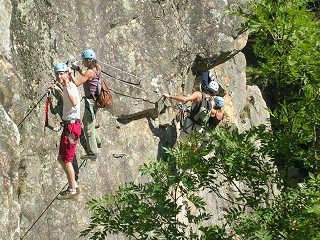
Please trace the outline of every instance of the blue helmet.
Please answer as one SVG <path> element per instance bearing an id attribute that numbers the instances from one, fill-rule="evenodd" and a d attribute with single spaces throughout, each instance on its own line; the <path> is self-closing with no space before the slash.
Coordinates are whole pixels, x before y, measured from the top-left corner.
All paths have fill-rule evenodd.
<path id="1" fill-rule="evenodd" d="M 87 59 L 89 58 L 96 59 L 96 55 L 94 51 L 92 49 L 88 49 L 84 51 L 83 51 L 82 55 L 81 55 L 83 59 Z"/>
<path id="2" fill-rule="evenodd" d="M 61 62 L 59 63 L 58 63 L 55 65 L 54 72 L 68 72 L 68 68 L 66 64 Z"/>
<path id="3" fill-rule="evenodd" d="M 224 99 L 222 97 L 218 96 L 217 95 L 214 99 L 215 102 L 218 107 L 223 107 L 224 105 Z"/>

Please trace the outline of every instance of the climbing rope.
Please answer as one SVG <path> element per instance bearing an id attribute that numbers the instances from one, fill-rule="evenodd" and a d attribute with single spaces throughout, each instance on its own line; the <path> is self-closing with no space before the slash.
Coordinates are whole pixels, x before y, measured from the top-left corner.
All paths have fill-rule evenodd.
<path id="1" fill-rule="evenodd" d="M 116 78 L 120 81 L 128 84 L 135 85 L 140 85 L 140 81 L 139 83 L 134 83 L 118 78 Z M 106 72 L 102 70 L 101 71 L 102 73 L 106 75 L 111 75 Z"/>
<path id="2" fill-rule="evenodd" d="M 21 121 L 17 126 L 17 127 L 21 126 L 21 125 L 25 120 L 31 113 L 41 101 L 41 100 L 49 93 L 47 92 L 51 90 L 49 88 L 40 98 L 32 108 Z"/>
<path id="3" fill-rule="evenodd" d="M 133 77 L 135 77 L 135 78 L 140 80 L 138 85 L 140 84 L 140 83 L 143 79 L 140 77 L 125 71 L 119 68 L 113 66 L 109 64 L 99 61 L 99 63 L 100 63 L 109 67 L 117 70 Z"/>
<path id="4" fill-rule="evenodd" d="M 120 81 L 122 83 L 126 85 L 128 85 L 134 88 L 139 89 L 145 92 L 147 92 L 161 96 L 163 95 L 161 93 L 157 93 L 157 92 L 145 89 L 141 87 L 138 87 L 134 85 L 130 84 L 127 83 L 122 81 L 122 80 L 115 77 L 107 73 L 103 72 L 106 76 L 114 80 Z"/>
<path id="5" fill-rule="evenodd" d="M 45 209 L 35 221 L 29 228 L 21 239 L 22 240 L 23 240 L 28 233 L 35 225 L 45 213 L 53 203 L 63 190 L 67 187 L 68 183 L 67 182 L 64 186 L 55 197 L 49 204 Z M 37 229 L 47 220 L 56 212 L 62 207 L 60 206 L 58 207 L 60 208 L 55 209 L 48 218 L 47 218 L 38 225 L 29 235 L 30 236 L 31 236 L 33 232 Z M 84 164 L 86 167 L 86 161 L 88 160 L 83 160 L 79 168 L 79 171 Z M 63 204 L 59 204 L 61 205 Z"/>
<path id="6" fill-rule="evenodd" d="M 146 99 L 139 97 L 134 97 L 126 94 L 120 93 L 122 92 L 114 91 L 116 90 L 110 88 L 110 92 L 111 91 L 116 94 L 119 95 L 129 98 L 136 100 L 139 100 L 147 102 L 153 104 L 157 104 L 158 101 L 154 102 L 149 100 L 150 99 Z"/>
<path id="7" fill-rule="evenodd" d="M 128 75 L 135 77 L 135 78 L 141 80 L 137 83 L 130 82 L 119 78 L 117 78 L 119 81 L 133 85 L 140 85 L 142 78 L 125 71 L 119 68 L 113 66 L 106 63 L 100 62 L 99 60 L 99 63 L 103 64 L 119 71 L 127 74 Z M 71 67 L 71 65 L 77 62 L 81 62 L 80 60 L 76 59 L 69 59 L 67 62 L 67 66 L 70 67 Z M 101 72 L 108 75 L 109 74 L 102 70 L 101 71 Z"/>
<path id="8" fill-rule="evenodd" d="M 41 222 L 40 222 L 38 226 L 33 229 L 30 233 L 28 237 L 25 238 L 25 240 L 27 240 L 39 227 L 53 216 L 55 212 L 56 212 L 61 209 L 64 204 L 67 201 L 62 201 L 54 211 L 46 218 Z M 24 238 L 26 234 L 21 238 L 21 240 L 24 239 Z"/>
<path id="9" fill-rule="evenodd" d="M 30 106 L 34 104 L 38 101 L 39 101 L 42 96 L 43 95 L 40 96 L 34 100 L 29 103 L 25 104 L 19 108 L 18 108 L 13 111 L 18 112 L 19 112 L 24 109 L 26 108 L 30 108 Z"/>

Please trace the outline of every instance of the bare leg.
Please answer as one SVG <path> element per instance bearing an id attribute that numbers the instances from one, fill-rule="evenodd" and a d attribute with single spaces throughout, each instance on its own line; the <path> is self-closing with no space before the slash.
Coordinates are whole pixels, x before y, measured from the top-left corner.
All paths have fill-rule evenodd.
<path id="1" fill-rule="evenodd" d="M 62 167 L 67 177 L 69 184 L 69 188 L 74 189 L 75 189 L 75 175 L 74 170 L 72 164 L 72 162 L 66 162 L 62 161 L 62 159 L 61 155 L 59 155 L 58 160 Z"/>
<path id="2" fill-rule="evenodd" d="M 67 172 L 66 172 L 68 179 L 69 183 L 69 187 L 72 189 L 76 189 L 75 186 L 75 175 L 74 170 L 72 164 L 72 162 L 67 162 L 66 165 Z"/>
<path id="3" fill-rule="evenodd" d="M 62 157 L 60 154 L 58 157 L 58 160 L 63 169 L 66 174 L 67 174 L 66 165 L 64 161 L 62 161 Z"/>

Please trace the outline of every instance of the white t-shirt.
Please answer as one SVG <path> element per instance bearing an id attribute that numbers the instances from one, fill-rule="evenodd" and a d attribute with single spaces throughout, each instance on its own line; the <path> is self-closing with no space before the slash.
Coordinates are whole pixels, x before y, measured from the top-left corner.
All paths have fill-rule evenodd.
<path id="1" fill-rule="evenodd" d="M 62 120 L 63 120 L 67 121 L 80 119 L 80 97 L 79 92 L 76 86 L 73 82 L 69 82 L 69 86 L 72 94 L 77 100 L 77 105 L 75 106 L 73 106 L 70 100 L 66 89 L 63 86 L 63 113 Z"/>

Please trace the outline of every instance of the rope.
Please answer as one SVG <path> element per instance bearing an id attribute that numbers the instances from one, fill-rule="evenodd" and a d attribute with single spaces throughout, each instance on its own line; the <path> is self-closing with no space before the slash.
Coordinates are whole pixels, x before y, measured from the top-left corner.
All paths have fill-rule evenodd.
<path id="1" fill-rule="evenodd" d="M 121 93 L 114 90 L 110 88 L 110 92 L 111 91 L 116 94 L 129 98 L 131 98 L 137 100 L 141 100 L 152 104 L 156 104 L 158 102 L 154 102 L 148 99 L 146 99 L 139 97 L 135 97 Z"/>
<path id="2" fill-rule="evenodd" d="M 34 106 L 27 114 L 21 121 L 17 126 L 18 128 L 20 126 L 31 113 L 41 101 L 47 94 L 48 90 L 41 96 L 40 100 L 38 100 L 38 101 Z"/>
<path id="3" fill-rule="evenodd" d="M 112 68 L 116 69 L 127 74 L 131 76 L 133 76 L 138 79 L 139 79 L 141 80 L 137 83 L 130 82 L 119 78 L 117 78 L 117 80 L 122 82 L 125 83 L 132 85 L 140 85 L 141 81 L 142 79 L 143 81 L 143 79 L 135 75 L 129 73 L 125 71 L 118 68 L 114 67 L 110 65 L 99 61 L 101 63 L 111 67 Z M 111 75 L 106 72 L 102 70 L 100 71 L 106 75 L 111 76 Z M 78 58 L 77 60 L 76 58 L 74 62 L 79 62 Z M 74 72 L 75 74 L 75 69 Z M 68 61 L 70 61 L 69 59 Z"/>
<path id="4" fill-rule="evenodd" d="M 59 207 L 57 208 L 46 218 L 41 222 L 39 224 L 36 228 L 33 229 L 35 230 L 32 230 L 27 238 L 25 238 L 27 240 L 33 233 L 34 232 L 45 222 L 51 218 L 54 214 L 56 212 L 63 206 L 66 201 L 64 201 L 60 203 L 61 204 L 57 206 Z M 21 238 L 21 240 L 24 239 L 24 238 L 25 237 Z"/>
<path id="5" fill-rule="evenodd" d="M 115 67 L 103 62 L 100 61 L 98 62 L 112 68 L 124 73 L 126 73 L 126 74 L 134 77 L 140 80 L 138 86 L 140 83 L 143 79 L 140 77 L 125 71 L 119 68 Z"/>
<path id="6" fill-rule="evenodd" d="M 106 75 L 106 76 L 110 78 L 118 81 L 124 84 L 141 90 L 147 92 L 161 96 L 163 95 L 163 94 L 155 92 L 155 91 L 148 90 L 140 87 L 135 86 L 138 85 L 140 85 L 142 78 L 140 77 L 125 71 L 119 68 L 113 66 L 109 64 L 99 61 L 98 62 L 100 63 L 110 67 L 119 71 L 127 74 L 136 78 L 140 80 L 139 83 L 134 83 L 127 81 L 124 80 L 113 76 L 106 72 L 101 70 L 102 73 Z M 77 58 L 76 61 L 79 61 Z"/>
<path id="7" fill-rule="evenodd" d="M 30 103 L 25 104 L 21 107 L 13 111 L 19 112 L 23 109 L 27 107 L 30 107 L 31 105 L 36 103 L 42 96 L 43 95 L 40 96 L 36 99 L 35 100 L 30 102 Z"/>
<path id="8" fill-rule="evenodd" d="M 61 191 L 62 191 L 67 187 L 68 183 L 67 182 L 64 186 L 55 197 L 45 209 L 35 221 L 29 228 L 21 239 L 22 240 L 23 240 L 28 233 L 33 227 L 40 219 L 53 203 L 59 195 Z M 58 210 L 62 207 L 60 205 L 60 207 L 53 211 L 53 214 L 52 212 L 50 216 L 43 221 L 31 232 L 29 236 L 37 229 L 47 220 Z M 83 161 L 80 166 L 79 169 L 80 170 L 82 166 L 86 163 L 87 160 L 83 160 Z"/>
<path id="9" fill-rule="evenodd" d="M 140 85 L 140 81 L 139 83 L 133 83 L 128 81 L 122 80 L 124 79 L 117 78 L 119 81 L 133 85 Z M 109 74 L 102 70 L 100 71 L 106 75 L 110 75 Z"/>
<path id="10" fill-rule="evenodd" d="M 124 84 L 141 90 L 147 92 L 157 95 L 162 96 L 162 94 L 160 93 L 158 93 L 154 91 L 148 90 L 140 87 L 134 86 L 136 85 L 129 84 L 125 82 L 123 82 L 123 80 L 117 78 L 112 76 L 112 75 L 103 72 L 106 76 L 112 79 L 119 81 Z"/>

